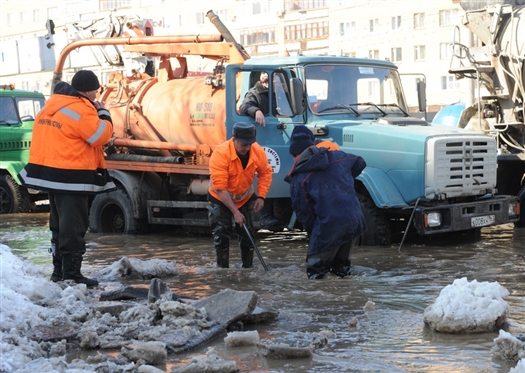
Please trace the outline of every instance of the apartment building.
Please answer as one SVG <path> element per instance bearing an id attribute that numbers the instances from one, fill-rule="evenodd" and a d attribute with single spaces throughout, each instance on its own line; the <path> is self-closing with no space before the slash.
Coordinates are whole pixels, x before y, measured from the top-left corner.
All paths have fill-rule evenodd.
<path id="1" fill-rule="evenodd" d="M 15 83 L 22 88 L 38 90 L 45 94 L 51 79 L 53 57 L 39 63 L 49 30 L 49 20 L 53 21 L 55 46 L 46 46 L 56 55 L 61 51 L 56 47 L 69 41 L 72 23 L 86 24 L 109 14 L 120 15 L 132 14 L 153 20 L 155 35 L 181 35 L 216 34 L 217 30 L 205 16 L 209 9 L 214 11 L 253 58 L 260 56 L 309 55 L 334 55 L 365 58 L 386 59 L 396 63 L 402 76 L 409 106 L 417 106 L 416 84 L 420 80 L 426 81 L 429 112 L 435 112 L 444 105 L 457 101 L 472 102 L 475 91 L 472 82 L 464 79 L 459 81 L 449 73 L 452 53 L 451 45 L 454 36 L 464 44 L 470 45 L 474 42 L 469 32 L 461 25 L 463 12 L 457 0 L 437 0 L 427 1 L 405 0 L 174 0 L 25 0 L 21 1 L 1 0 L 1 39 L 0 83 Z M 13 64 L 13 46 L 26 53 L 19 56 L 18 64 Z M 202 61 L 194 69 L 211 72 L 212 66 Z M 35 38 L 41 39 L 40 48 L 30 48 Z M 77 63 L 70 66 L 71 73 L 82 65 Z"/>

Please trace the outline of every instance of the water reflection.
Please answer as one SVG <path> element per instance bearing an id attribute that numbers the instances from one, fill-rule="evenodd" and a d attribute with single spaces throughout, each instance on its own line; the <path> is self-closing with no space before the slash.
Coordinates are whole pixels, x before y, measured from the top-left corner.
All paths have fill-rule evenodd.
<path id="1" fill-rule="evenodd" d="M 461 277 L 479 281 L 499 281 L 511 294 L 506 299 L 511 308 L 509 331 L 513 334 L 525 333 L 525 230 L 507 225 L 484 230 L 480 242 L 434 241 L 405 243 L 401 250 L 396 246 L 385 248 L 357 248 L 352 256 L 353 276 L 345 279 L 330 277 L 321 281 L 307 281 L 305 271 L 306 236 L 299 232 L 289 232 L 276 235 L 260 234 L 259 248 L 270 270 L 266 273 L 255 257 L 256 268 L 247 270 L 241 268 L 240 252 L 235 244 L 231 247 L 230 269 L 217 269 L 214 264 L 215 258 L 211 237 L 187 237 L 176 231 L 142 236 L 101 235 L 87 234 L 88 248 L 83 267 L 85 272 L 102 268 L 125 256 L 148 260 L 156 257 L 176 262 L 181 275 L 165 279 L 174 293 L 200 298 L 214 294 L 225 288 L 256 291 L 259 295 L 259 306 L 280 311 L 278 319 L 267 325 L 249 326 L 249 330 L 257 329 L 262 338 L 274 338 L 287 332 L 332 330 L 337 336 L 311 359 L 283 360 L 267 359 L 257 354 L 256 347 L 226 348 L 222 336 L 202 348 L 182 355 L 171 356 L 165 370 L 189 361 L 192 356 L 205 354 L 207 347 L 214 346 L 222 357 L 235 360 L 242 371 L 279 372 L 452 372 L 472 373 L 485 372 L 506 373 L 515 363 L 493 360 L 490 351 L 497 333 L 466 335 L 451 335 L 431 332 L 423 325 L 423 310 L 437 298 L 441 289 Z M 2 215 L 0 219 L 0 242 L 11 247 L 16 254 L 44 267 L 49 275 L 52 269 L 50 256 L 47 252 L 49 237 L 46 214 Z M 363 307 L 368 300 L 375 302 L 375 311 L 364 312 Z M 132 280 L 124 285 L 149 285 L 147 280 Z M 359 321 L 357 327 L 349 327 L 348 323 L 355 316 Z"/>

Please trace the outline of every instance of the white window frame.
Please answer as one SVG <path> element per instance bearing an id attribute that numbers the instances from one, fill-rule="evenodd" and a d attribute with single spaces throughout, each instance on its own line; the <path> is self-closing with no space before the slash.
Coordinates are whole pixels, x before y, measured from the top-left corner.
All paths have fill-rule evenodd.
<path id="1" fill-rule="evenodd" d="M 450 60 L 451 56 L 452 56 L 452 52 L 451 48 L 450 43 L 446 42 L 448 43 L 440 43 L 440 59 L 443 60 Z"/>
<path id="2" fill-rule="evenodd" d="M 459 10 L 453 9 L 450 9 L 446 10 L 440 10 L 439 13 L 439 25 L 443 27 L 444 26 L 453 26 L 458 24 L 459 19 L 460 15 Z"/>
<path id="3" fill-rule="evenodd" d="M 205 21 L 205 16 L 204 12 L 197 12 L 196 15 L 196 25 L 204 25 Z"/>
<path id="4" fill-rule="evenodd" d="M 356 22 L 354 21 L 350 21 L 352 22 L 348 22 L 340 23 L 340 36 L 350 35 L 356 31 Z"/>
<path id="5" fill-rule="evenodd" d="M 402 62 L 402 48 L 400 47 L 392 47 L 391 50 L 391 61 L 396 63 L 401 62 Z"/>
<path id="6" fill-rule="evenodd" d="M 399 15 L 400 16 L 395 16 L 391 17 L 391 22 L 392 30 L 396 30 L 401 28 L 401 16 Z"/>
<path id="7" fill-rule="evenodd" d="M 414 29 L 421 29 L 425 27 L 425 13 L 415 13 L 414 16 Z"/>
<path id="8" fill-rule="evenodd" d="M 34 9 L 33 12 L 33 22 L 39 22 L 41 20 L 40 13 L 40 9 Z"/>
<path id="9" fill-rule="evenodd" d="M 378 19 L 370 19 L 369 22 L 369 32 L 372 33 L 376 31 L 377 30 L 375 30 L 378 23 Z"/>
<path id="10" fill-rule="evenodd" d="M 447 91 L 455 90 L 459 90 L 460 88 L 460 81 L 453 75 L 447 75 L 445 76 L 441 76 L 441 89 Z"/>
<path id="11" fill-rule="evenodd" d="M 414 48 L 414 60 L 417 61 L 425 61 L 426 57 L 426 46 L 424 45 L 416 45 Z"/>
<path id="12" fill-rule="evenodd" d="M 369 50 L 368 55 L 370 59 L 379 59 L 379 50 L 375 49 L 376 50 Z"/>

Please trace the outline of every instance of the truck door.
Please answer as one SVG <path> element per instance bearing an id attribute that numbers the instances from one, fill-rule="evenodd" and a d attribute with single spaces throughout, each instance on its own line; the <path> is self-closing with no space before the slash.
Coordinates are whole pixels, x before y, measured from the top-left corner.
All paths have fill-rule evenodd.
<path id="1" fill-rule="evenodd" d="M 268 95 L 269 109 L 265 117 L 265 127 L 257 125 L 257 142 L 265 149 L 268 160 L 273 169 L 274 173 L 272 184 L 268 197 L 274 198 L 283 197 L 289 197 L 289 185 L 284 182 L 284 178 L 293 165 L 293 159 L 289 153 L 289 141 L 293 127 L 293 123 L 305 123 L 301 115 L 294 115 L 290 101 L 290 89 L 289 84 L 291 76 L 290 72 L 284 69 L 277 69 L 271 66 L 228 65 L 226 69 L 227 88 L 226 93 L 226 120 L 227 138 L 231 137 L 233 124 L 237 122 L 250 122 L 255 123 L 255 119 L 241 111 L 242 103 L 247 93 L 256 83 L 263 72 L 268 74 Z"/>

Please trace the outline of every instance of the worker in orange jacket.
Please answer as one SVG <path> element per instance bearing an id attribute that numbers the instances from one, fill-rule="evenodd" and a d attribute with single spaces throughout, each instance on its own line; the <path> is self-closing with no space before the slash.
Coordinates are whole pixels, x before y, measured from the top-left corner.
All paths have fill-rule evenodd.
<path id="1" fill-rule="evenodd" d="M 50 209 L 49 226 L 52 233 L 51 242 L 54 268 L 51 281 L 70 280 L 90 286 L 97 286 L 98 280 L 84 277 L 80 272 L 83 254 L 86 252 L 84 236 L 88 228 L 88 205 L 89 195 L 114 189 L 115 185 L 107 172 L 102 148 L 110 139 L 113 133 L 112 122 L 109 112 L 102 103 L 95 101 L 97 92 L 100 86 L 97 76 L 90 70 L 80 70 L 73 77 L 71 85 L 64 82 L 58 82 L 52 95 L 36 118 L 32 136 L 29 161 L 19 176 L 24 185 L 31 188 L 47 191 L 49 195 Z"/>
<path id="2" fill-rule="evenodd" d="M 273 171 L 268 162 L 265 151 L 256 141 L 256 130 L 253 123 L 238 122 L 234 124 L 232 138 L 218 146 L 212 154 L 209 165 L 210 173 L 210 184 L 208 190 L 209 211 L 208 215 L 213 237 L 217 260 L 217 266 L 223 268 L 229 268 L 229 248 L 230 238 L 234 235 L 238 237 L 241 252 L 242 268 L 248 268 L 253 266 L 253 248 L 249 237 L 243 227 L 244 223 L 255 238 L 255 230 L 253 226 L 252 212 L 257 213 L 261 211 L 271 184 Z M 258 177 L 257 190 L 255 191 L 254 185 L 255 173 Z"/>

